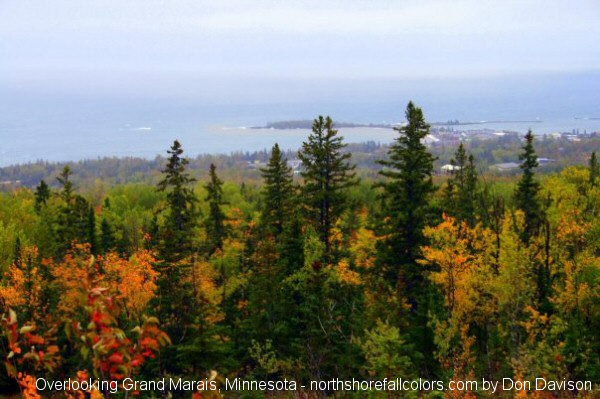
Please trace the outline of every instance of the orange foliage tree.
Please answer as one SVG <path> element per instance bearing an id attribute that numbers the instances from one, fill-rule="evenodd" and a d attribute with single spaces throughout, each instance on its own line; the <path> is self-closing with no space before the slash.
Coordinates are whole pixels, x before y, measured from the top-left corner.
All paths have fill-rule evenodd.
<path id="1" fill-rule="evenodd" d="M 162 347 L 171 343 L 156 317 L 145 316 L 150 302 L 155 297 L 157 272 L 153 268 L 154 258 L 149 251 L 139 251 L 128 259 L 123 259 L 114 254 L 96 258 L 90 254 L 90 245 L 75 244 L 60 263 L 50 259 L 43 260 L 40 266 L 24 266 L 16 262 L 9 268 L 5 282 L 0 288 L 0 300 L 5 312 L 1 323 L 7 345 L 6 356 L 6 366 L 10 375 L 19 381 L 25 395 L 36 395 L 28 381 L 32 375 L 51 375 L 62 361 L 59 353 L 66 351 L 56 342 L 60 342 L 78 355 L 84 370 L 62 370 L 68 373 L 92 375 L 111 381 L 117 381 L 135 374 L 148 359 L 155 358 Z M 28 318 L 19 328 L 17 313 Z M 49 286 L 48 298 L 43 298 L 43 285 Z M 44 315 L 60 315 L 60 319 Z M 66 336 L 61 335 L 63 325 Z"/>

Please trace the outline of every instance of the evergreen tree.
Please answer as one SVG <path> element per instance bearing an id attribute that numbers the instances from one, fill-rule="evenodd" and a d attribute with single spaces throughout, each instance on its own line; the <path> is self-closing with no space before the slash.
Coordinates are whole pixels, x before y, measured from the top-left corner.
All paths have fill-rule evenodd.
<path id="1" fill-rule="evenodd" d="M 545 211 L 550 205 L 552 198 L 548 197 L 544 202 L 540 196 L 541 185 L 535 178 L 534 170 L 538 165 L 537 157 L 534 146 L 534 137 L 530 129 L 525 137 L 526 143 L 522 148 L 524 152 L 519 156 L 523 173 L 517 185 L 515 193 L 515 206 L 524 213 L 524 225 L 520 234 L 520 240 L 528 246 L 537 235 L 543 232 L 545 253 L 544 257 L 536 257 L 531 260 L 537 288 L 537 304 L 540 311 L 551 312 L 552 306 L 548 299 L 551 289 L 552 281 L 550 266 L 550 226 L 545 217 Z"/>
<path id="2" fill-rule="evenodd" d="M 534 137 L 530 129 L 525 137 L 526 143 L 522 148 L 524 152 L 518 157 L 522 162 L 520 167 L 524 171 L 518 183 L 515 195 L 515 201 L 516 207 L 524 212 L 525 220 L 525 225 L 520 237 L 524 243 L 528 243 L 532 237 L 538 233 L 542 222 L 542 206 L 539 198 L 540 184 L 535 178 L 534 170 L 538 165 L 537 156 L 533 145 Z"/>
<path id="3" fill-rule="evenodd" d="M 261 217 L 261 221 L 266 230 L 270 233 L 278 235 L 282 233 L 284 229 L 284 223 L 289 220 L 289 217 L 292 210 L 292 201 L 294 193 L 292 174 L 292 170 L 287 164 L 287 160 L 283 155 L 278 145 L 279 144 L 275 144 L 272 149 L 271 156 L 266 168 L 261 169 L 262 177 L 264 181 L 263 196 L 263 209 Z"/>
<path id="4" fill-rule="evenodd" d="M 435 190 L 432 180 L 434 158 L 428 151 L 422 140 L 429 134 L 429 126 L 425 121 L 422 110 L 409 101 L 406 111 L 407 125 L 395 129 L 399 134 L 388 153 L 389 159 L 378 162 L 385 167 L 379 173 L 387 179 L 382 183 L 385 211 L 390 220 L 386 227 L 392 235 L 389 240 L 394 247 L 394 253 L 399 263 L 414 264 L 419 255 L 419 246 L 424 243 L 422 230 L 426 223 L 431 195 Z"/>
<path id="5" fill-rule="evenodd" d="M 397 298 L 398 302 L 392 309 L 396 314 L 389 315 L 411 330 L 410 339 L 416 344 L 415 361 L 422 361 L 421 354 L 426 358 L 422 368 L 430 369 L 433 362 L 433 339 L 427 326 L 427 319 L 430 293 L 424 277 L 425 268 L 416 262 L 420 256 L 420 248 L 426 242 L 422 231 L 426 225 L 430 209 L 430 199 L 435 189 L 432 179 L 434 157 L 428 151 L 422 140 L 429 134 L 429 126 L 426 122 L 422 110 L 409 101 L 406 111 L 407 125 L 395 129 L 399 134 L 389 151 L 389 159 L 378 162 L 385 167 L 379 172 L 386 179 L 383 183 L 384 214 L 380 229 L 380 235 L 386 237 L 379 246 L 378 262 L 384 282 L 391 285 L 391 296 Z M 408 303 L 410 312 L 403 315 Z"/>
<path id="6" fill-rule="evenodd" d="M 74 195 L 74 188 L 73 184 L 71 180 L 72 171 L 69 165 L 65 165 L 60 175 L 56 178 L 62 187 L 62 189 L 59 195 L 65 203 L 70 203 Z"/>
<path id="7" fill-rule="evenodd" d="M 96 229 L 96 221 L 95 212 L 93 206 L 89 206 L 87 214 L 87 229 L 86 234 L 87 242 L 91 245 L 91 254 L 98 254 L 97 238 Z"/>
<path id="8" fill-rule="evenodd" d="M 106 217 L 104 217 L 101 222 L 100 231 L 100 252 L 104 254 L 109 252 L 113 250 L 115 246 L 116 240 L 113 229 Z"/>
<path id="9" fill-rule="evenodd" d="M 331 257 L 331 231 L 335 222 L 342 214 L 347 197 L 346 189 L 358 183 L 354 173 L 355 165 L 350 165 L 351 154 L 341 152 L 347 146 L 343 142 L 343 137 L 338 135 L 338 131 L 334 128 L 332 118 L 319 116 L 313 123 L 312 132 L 308 137 L 308 141 L 304 142 L 298 155 L 303 164 L 304 171 L 300 173 L 304 179 L 303 192 L 309 219 L 315 226 L 321 240 L 325 247 L 324 257 L 327 262 Z"/>
<path id="10" fill-rule="evenodd" d="M 448 179 L 446 188 L 444 192 L 445 206 L 447 213 L 453 216 L 460 221 L 467 221 L 472 227 L 475 223 L 475 211 L 477 183 L 477 173 L 473 155 L 467 155 L 463 142 L 461 142 L 456 152 L 454 157 L 450 162 L 453 167 L 450 178 Z"/>
<path id="11" fill-rule="evenodd" d="M 35 195 L 35 202 L 34 207 L 35 211 L 39 214 L 42 208 L 42 207 L 46 206 L 47 202 L 50 197 L 50 191 L 49 187 L 44 180 L 41 180 L 39 184 L 36 188 Z"/>
<path id="12" fill-rule="evenodd" d="M 66 165 L 57 179 L 61 185 L 61 189 L 58 194 L 62 202 L 58 212 L 57 221 L 56 237 L 57 255 L 60 257 L 64 255 L 74 241 L 81 243 L 89 243 L 94 249 L 96 244 L 95 225 L 95 214 L 92 206 L 85 198 L 80 195 L 76 194 L 73 183 L 71 180 L 72 172 L 69 166 Z"/>
<path id="13" fill-rule="evenodd" d="M 62 201 L 59 211 L 56 235 L 58 256 L 62 256 L 70 247 L 72 242 L 80 237 L 80 226 L 78 212 L 78 206 L 76 202 L 76 196 L 74 190 L 74 186 L 71 180 L 72 171 L 67 164 L 57 178 L 61 186 L 61 190 L 59 192 L 59 196 Z"/>
<path id="14" fill-rule="evenodd" d="M 17 236 L 15 241 L 13 257 L 13 264 L 19 268 L 20 270 L 22 267 L 22 254 L 21 241 L 19 236 Z"/>
<path id="15" fill-rule="evenodd" d="M 90 239 L 95 241 L 95 214 L 91 216 L 90 212 L 94 213 L 93 207 L 85 198 L 80 195 L 76 194 L 74 198 L 75 199 L 74 203 L 75 223 L 74 227 L 76 240 L 81 243 L 88 243 L 91 245 L 96 245 Z"/>
<path id="16" fill-rule="evenodd" d="M 226 217 L 221 207 L 226 204 L 223 197 L 223 188 L 222 190 L 223 181 L 219 179 L 216 173 L 216 166 L 211 163 L 209 173 L 209 181 L 205 186 L 207 193 L 206 201 L 209 203 L 209 213 L 205 223 L 210 248 L 209 249 L 210 253 L 212 253 L 218 249 L 222 250 L 224 240 L 227 234 L 225 223 Z"/>
<path id="17" fill-rule="evenodd" d="M 156 214 L 154 214 L 150 222 L 150 226 L 147 229 L 147 234 L 149 235 L 149 239 L 147 240 L 146 245 L 147 249 L 152 249 L 156 248 L 159 244 L 159 225 L 158 218 Z"/>
<path id="18" fill-rule="evenodd" d="M 590 159 L 589 166 L 590 175 L 589 176 L 589 181 L 590 185 L 594 187 L 598 184 L 598 179 L 600 175 L 600 164 L 599 164 L 597 159 L 596 152 L 592 152 Z"/>
<path id="19" fill-rule="evenodd" d="M 162 259 L 169 261 L 178 261 L 190 255 L 194 250 L 193 237 L 193 232 L 197 224 L 197 212 L 196 208 L 197 198 L 189 186 L 196 180 L 189 176 L 186 167 L 189 163 L 188 159 L 182 156 L 184 150 L 176 139 L 168 152 L 169 156 L 166 167 L 162 172 L 163 178 L 158 185 L 159 191 L 166 192 L 167 204 L 167 213 L 160 231 L 159 253 Z"/>
<path id="20" fill-rule="evenodd" d="M 193 338 L 190 334 L 197 316 L 197 304 L 193 297 L 194 288 L 189 277 L 194 266 L 195 254 L 193 237 L 197 222 L 198 215 L 196 207 L 198 200 L 190 186 L 196 180 L 191 178 L 186 170 L 189 160 L 182 156 L 184 151 L 179 141 L 175 140 L 168 153 L 170 155 L 163 173 L 163 178 L 158 185 L 158 190 L 166 193 L 167 209 L 162 223 L 159 227 L 158 234 L 160 239 L 158 243 L 158 253 L 162 262 L 157 267 L 161 274 L 158 283 L 159 318 L 164 325 L 173 342 L 178 342 L 181 346 L 168 348 L 161 357 L 161 372 L 177 373 L 188 366 L 187 359 L 180 357 L 180 350 L 190 343 Z M 126 234 L 121 241 L 127 240 Z"/>

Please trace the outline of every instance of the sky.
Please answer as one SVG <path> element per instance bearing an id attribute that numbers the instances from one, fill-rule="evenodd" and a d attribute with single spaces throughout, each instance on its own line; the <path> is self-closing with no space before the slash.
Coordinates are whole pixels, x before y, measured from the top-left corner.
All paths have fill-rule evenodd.
<path id="1" fill-rule="evenodd" d="M 600 2 L 596 0 L 545 1 L 513 0 L 497 1 L 475 0 L 376 1 L 174 0 L 0 0 L 0 89 L 23 91 L 29 90 L 104 95 L 123 93 L 133 96 L 205 97 L 217 102 L 240 101 L 251 97 L 276 98 L 284 91 L 300 97 L 314 93 L 313 87 L 332 82 L 364 82 L 384 90 L 388 82 L 401 81 L 464 79 L 491 79 L 511 75 L 570 74 L 600 71 Z"/>
<path id="2" fill-rule="evenodd" d="M 45 159 L 64 160 L 109 155 L 153 156 L 163 151 L 178 136 L 194 154 L 270 147 L 272 138 L 252 135 L 243 129 L 227 135 L 222 128 L 264 125 L 273 121 L 314 118 L 318 114 L 330 115 L 337 121 L 368 123 L 401 123 L 408 100 L 423 108 L 428 121 L 544 120 L 545 131 L 597 130 L 600 113 L 600 0 L 243 0 L 0 0 L 0 165 Z M 303 137 L 297 135 L 286 141 L 289 149 L 297 148 Z"/>

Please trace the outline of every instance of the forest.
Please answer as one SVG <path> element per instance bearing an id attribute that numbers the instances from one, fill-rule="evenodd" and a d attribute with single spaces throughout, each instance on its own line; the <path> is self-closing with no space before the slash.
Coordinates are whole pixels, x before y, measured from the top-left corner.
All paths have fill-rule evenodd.
<path id="1" fill-rule="evenodd" d="M 396 128 L 394 144 L 377 148 L 376 171 L 365 172 L 329 117 L 316 117 L 310 134 L 296 155 L 281 150 L 275 142 L 255 177 L 247 180 L 230 165 L 226 179 L 218 161 L 192 173 L 183 145 L 176 139 L 164 157 L 141 166 L 155 171 L 151 181 L 130 174 L 120 179 L 91 178 L 81 187 L 73 179 L 78 163 L 63 165 L 54 181 L 38 180 L 35 187 L 15 187 L 0 193 L 0 353 L 5 367 L 0 373 L 0 397 L 118 398 L 123 397 L 265 398 L 596 398 L 600 376 L 600 167 L 594 146 L 588 146 L 587 165 L 571 165 L 540 175 L 535 135 L 530 131 L 517 145 L 520 173 L 512 176 L 481 175 L 479 152 L 463 142 L 451 150 L 452 172 L 446 176 L 435 175 L 437 158 L 423 142 L 430 128 L 421 109 L 410 102 L 405 109 L 407 124 Z M 493 392 L 480 389 L 448 390 L 425 386 L 409 390 L 310 389 L 310 381 L 381 381 L 385 380 L 433 381 L 487 380 L 591 382 L 593 390 L 570 384 L 571 389 L 527 389 Z M 98 379 L 123 385 L 126 380 L 150 381 L 166 378 L 198 382 L 192 391 L 182 389 L 154 390 L 72 389 L 51 394 L 35 388 L 38 377 L 53 381 Z M 296 390 L 211 390 L 237 378 L 241 381 L 297 381 Z M 303 163 L 295 174 L 287 161 L 293 155 Z"/>

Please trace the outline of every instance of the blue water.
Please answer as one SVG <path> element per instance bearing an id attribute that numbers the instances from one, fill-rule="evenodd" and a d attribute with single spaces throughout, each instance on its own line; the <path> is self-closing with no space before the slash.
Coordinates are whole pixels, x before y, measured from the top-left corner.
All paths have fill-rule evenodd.
<path id="1" fill-rule="evenodd" d="M 487 128 L 525 132 L 530 127 L 538 134 L 573 131 L 600 131 L 600 120 L 575 118 L 600 118 L 600 74 L 554 78 L 550 80 L 521 78 L 500 82 L 470 80 L 466 82 L 434 82 L 392 85 L 379 82 L 349 82 L 315 90 L 303 96 L 297 94 L 288 98 L 282 92 L 270 101 L 237 103 L 233 100 L 212 106 L 208 98 L 150 98 L 87 94 L 53 93 L 25 93 L 13 88 L 9 91 L 0 89 L 0 166 L 38 161 L 67 161 L 106 156 L 135 156 L 151 158 L 164 153 L 175 138 L 179 139 L 189 155 L 258 150 L 271 147 L 276 140 L 285 149 L 297 149 L 308 134 L 306 130 L 254 130 L 241 127 L 261 126 L 271 121 L 311 119 L 320 114 L 330 114 L 335 120 L 362 123 L 395 123 L 404 121 L 403 112 L 410 98 L 422 107 L 428 121 L 541 120 L 541 123 L 504 123 L 485 125 L 463 126 L 464 129 Z M 383 143 L 392 141 L 394 133 L 387 129 L 340 129 L 348 142 L 375 140 Z"/>

